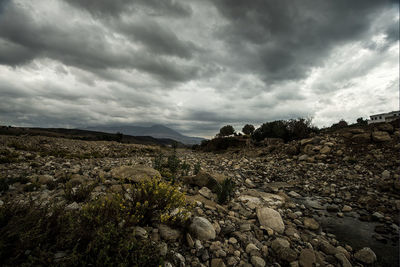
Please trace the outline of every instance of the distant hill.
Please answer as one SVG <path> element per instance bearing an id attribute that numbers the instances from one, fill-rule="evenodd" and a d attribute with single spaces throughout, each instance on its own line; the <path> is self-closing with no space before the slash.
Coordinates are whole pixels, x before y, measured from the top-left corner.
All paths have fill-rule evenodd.
<path id="1" fill-rule="evenodd" d="M 38 136 L 44 136 L 62 138 L 82 140 L 91 141 L 119 141 L 125 143 L 149 145 L 171 146 L 177 141 L 167 138 L 156 138 L 149 136 L 132 136 L 124 134 L 122 139 L 118 139 L 120 138 L 115 133 L 109 133 L 97 131 L 75 129 L 55 128 L 40 128 L 16 127 L 0 126 L 0 135 L 12 135 L 19 136 L 23 135 Z M 183 143 L 179 142 L 177 147 L 184 147 Z"/>
<path id="2" fill-rule="evenodd" d="M 204 138 L 196 137 L 191 137 L 183 135 L 176 131 L 172 129 L 162 125 L 154 125 L 149 127 L 137 126 L 99 126 L 89 127 L 85 129 L 87 130 L 98 131 L 102 132 L 111 133 L 115 133 L 119 132 L 127 135 L 136 136 L 150 136 L 156 138 L 163 138 L 172 139 L 187 145 L 200 144 Z"/>

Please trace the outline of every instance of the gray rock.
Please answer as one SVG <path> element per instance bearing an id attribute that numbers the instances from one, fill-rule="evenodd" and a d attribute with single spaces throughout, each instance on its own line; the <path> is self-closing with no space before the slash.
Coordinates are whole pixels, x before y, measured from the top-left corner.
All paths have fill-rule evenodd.
<path id="1" fill-rule="evenodd" d="M 124 180 L 128 180 L 133 182 L 138 183 L 155 178 L 161 178 L 161 177 L 160 173 L 156 170 L 152 168 L 145 166 L 141 165 L 138 165 L 134 166 L 123 166 L 117 167 L 111 170 L 111 174 L 113 178 Z"/>
<path id="2" fill-rule="evenodd" d="M 166 225 L 161 224 L 161 225 L 158 226 L 159 232 L 162 239 L 169 241 L 174 241 L 178 239 L 180 237 L 181 233 L 179 230 L 173 229 Z"/>
<path id="3" fill-rule="evenodd" d="M 329 241 L 322 240 L 319 245 L 320 245 L 320 250 L 326 254 L 330 255 L 334 255 L 337 254 L 337 249 L 328 242 Z"/>
<path id="4" fill-rule="evenodd" d="M 144 228 L 140 227 L 135 227 L 134 229 L 134 233 L 135 237 L 137 237 L 141 239 L 146 239 L 148 237 L 148 233 L 147 232 Z"/>
<path id="5" fill-rule="evenodd" d="M 270 228 L 279 233 L 283 233 L 285 229 L 285 226 L 282 219 L 280 213 L 270 208 L 265 207 L 263 208 L 258 208 L 257 211 L 257 215 L 260 225 L 264 227 L 265 228 Z"/>
<path id="6" fill-rule="evenodd" d="M 251 252 L 255 250 L 257 251 L 259 250 L 253 243 L 249 243 L 246 247 L 245 249 L 246 253 L 250 254 Z"/>
<path id="7" fill-rule="evenodd" d="M 65 207 L 65 209 L 66 211 L 70 211 L 80 209 L 80 207 L 78 203 L 76 202 L 74 202 L 70 204 Z"/>
<path id="8" fill-rule="evenodd" d="M 314 230 L 318 230 L 320 226 L 318 222 L 315 219 L 311 218 L 305 218 L 304 221 L 304 225 L 307 229 Z"/>
<path id="9" fill-rule="evenodd" d="M 277 251 L 282 248 L 288 248 L 290 247 L 290 243 L 285 239 L 281 238 L 276 238 L 271 244 L 271 248 L 275 251 Z"/>
<path id="10" fill-rule="evenodd" d="M 264 267 L 266 264 L 264 260 L 260 257 L 256 256 L 252 256 L 251 259 L 251 263 L 252 263 L 254 267 Z"/>
<path id="11" fill-rule="evenodd" d="M 217 174 L 211 174 L 206 172 L 200 171 L 197 175 L 193 176 L 188 176 L 182 177 L 183 182 L 186 184 L 196 185 L 200 187 L 206 187 L 210 189 L 215 192 L 219 187 L 219 183 L 223 181 L 225 177 L 223 175 Z"/>
<path id="12" fill-rule="evenodd" d="M 223 260 L 218 258 L 215 258 L 211 260 L 211 267 L 225 267 L 225 264 Z"/>
<path id="13" fill-rule="evenodd" d="M 316 261 L 316 257 L 314 251 L 311 249 L 304 249 L 302 250 L 301 250 L 299 258 L 299 265 L 302 267 L 312 267 L 315 265 Z"/>
<path id="14" fill-rule="evenodd" d="M 335 256 L 338 260 L 340 263 L 342 267 L 352 267 L 352 265 L 347 258 L 343 253 L 339 253 L 335 254 Z"/>
<path id="15" fill-rule="evenodd" d="M 190 226 L 189 227 L 191 232 L 199 239 L 205 241 L 214 239 L 216 236 L 215 230 L 213 226 L 206 218 L 202 217 L 194 217 L 192 222 Z"/>
<path id="16" fill-rule="evenodd" d="M 288 194 L 290 197 L 297 198 L 301 197 L 301 195 L 296 192 L 292 191 L 291 190 Z"/>
<path id="17" fill-rule="evenodd" d="M 308 159 L 308 155 L 304 154 L 305 155 L 302 155 L 298 158 L 300 162 L 301 161 L 307 161 Z"/>
<path id="18" fill-rule="evenodd" d="M 389 179 L 390 179 L 391 174 L 390 173 L 388 170 L 384 170 L 382 173 L 382 178 L 386 180 Z"/>
<path id="19" fill-rule="evenodd" d="M 212 197 L 212 192 L 209 188 L 205 187 L 203 187 L 199 190 L 199 194 L 209 199 L 213 198 Z"/>
<path id="20" fill-rule="evenodd" d="M 355 259 L 356 259 L 361 262 L 366 264 L 370 264 L 374 263 L 377 259 L 376 254 L 370 248 L 366 247 L 358 251 L 354 254 Z"/>
<path id="21" fill-rule="evenodd" d="M 392 139 L 388 133 L 383 131 L 374 131 L 376 132 L 372 132 L 372 137 L 373 141 L 378 142 L 387 142 L 392 140 Z"/>

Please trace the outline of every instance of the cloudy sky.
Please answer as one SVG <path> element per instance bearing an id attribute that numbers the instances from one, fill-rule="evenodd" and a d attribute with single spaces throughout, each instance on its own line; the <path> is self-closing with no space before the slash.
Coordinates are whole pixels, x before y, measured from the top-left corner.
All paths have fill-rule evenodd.
<path id="1" fill-rule="evenodd" d="M 300 117 L 311 117 L 317 126 L 327 126 L 343 118 L 353 123 L 357 118 L 399 109 L 399 1 L 371 0 L 179 0 L 0 0 L 0 125 L 55 127 L 83 127 L 97 125 L 136 125 L 160 123 L 171 127 L 185 134 L 197 136 L 213 136 L 222 125 L 231 124 L 240 129 L 246 122 L 258 125 L 267 121 Z"/>

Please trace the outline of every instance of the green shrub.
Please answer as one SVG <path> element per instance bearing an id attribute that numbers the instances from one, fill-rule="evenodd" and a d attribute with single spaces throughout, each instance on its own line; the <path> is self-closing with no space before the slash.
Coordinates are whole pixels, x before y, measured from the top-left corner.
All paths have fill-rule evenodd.
<path id="1" fill-rule="evenodd" d="M 8 184 L 6 179 L 1 177 L 0 178 L 0 192 L 3 192 L 8 190 L 9 186 L 9 184 Z"/>
<path id="2" fill-rule="evenodd" d="M 222 204 L 228 202 L 226 201 L 230 200 L 233 194 L 234 186 L 234 184 L 231 178 L 226 178 L 218 188 L 217 193 L 217 197 L 218 203 Z"/>
<path id="3" fill-rule="evenodd" d="M 26 192 L 31 192 L 35 191 L 40 188 L 40 184 L 36 183 L 30 183 L 26 184 L 23 188 L 23 191 Z"/>
<path id="4" fill-rule="evenodd" d="M 112 210 L 120 210 L 119 206 L 113 206 L 108 209 L 102 208 L 98 209 L 97 216 L 88 216 L 87 210 L 66 212 L 63 207 L 41 206 L 16 204 L 12 205 L 7 203 L 0 210 L 0 260 L 3 266 L 122 266 L 159 266 L 163 261 L 159 254 L 156 244 L 146 240 L 137 240 L 132 233 L 132 228 L 119 226 L 119 221 L 112 216 L 116 214 Z M 54 261 L 54 253 L 58 251 L 63 251 L 67 254 L 59 261 Z"/>
<path id="5" fill-rule="evenodd" d="M 270 122 L 263 123 L 260 127 L 256 129 L 252 135 L 252 138 L 257 141 L 261 141 L 267 138 L 280 138 L 287 142 L 287 141 L 303 139 L 309 137 L 311 133 L 319 131 L 317 127 L 312 126 L 311 119 L 298 118 L 300 119 L 283 120 L 279 120 Z"/>
<path id="6" fill-rule="evenodd" d="M 75 187 L 74 187 L 72 183 L 68 182 L 66 182 L 64 190 L 65 194 L 65 198 L 70 202 L 83 202 L 90 198 L 91 193 L 96 185 L 97 184 L 82 184 Z"/>
<path id="7" fill-rule="evenodd" d="M 197 162 L 194 166 L 193 174 L 196 175 L 200 172 L 201 167 L 200 162 Z"/>
<path id="8" fill-rule="evenodd" d="M 180 168 L 181 170 L 181 176 L 185 176 L 189 175 L 190 169 L 191 166 L 185 161 L 181 164 Z"/>
<path id="9" fill-rule="evenodd" d="M 156 170 L 161 171 L 163 166 L 163 157 L 164 157 L 163 153 L 160 153 L 156 156 L 155 156 L 153 164 L 153 168 Z"/>
<path id="10" fill-rule="evenodd" d="M 15 163 L 21 161 L 18 159 L 19 155 L 19 154 L 15 152 L 12 152 L 6 149 L 0 151 L 0 164 L 9 163 Z"/>
<path id="11" fill-rule="evenodd" d="M 185 222 L 189 218 L 190 210 L 185 199 L 185 195 L 179 191 L 177 187 L 168 182 L 164 182 L 158 179 L 153 179 L 137 185 L 132 192 L 131 197 L 125 200 L 123 204 L 129 211 L 133 219 L 132 223 L 147 224 L 153 221 L 158 221 L 164 223 L 172 223 L 172 224 Z"/>

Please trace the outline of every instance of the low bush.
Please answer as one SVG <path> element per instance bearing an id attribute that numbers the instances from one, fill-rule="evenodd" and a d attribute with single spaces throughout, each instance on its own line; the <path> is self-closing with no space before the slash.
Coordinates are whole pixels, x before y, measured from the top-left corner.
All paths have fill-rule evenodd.
<path id="1" fill-rule="evenodd" d="M 114 206 L 97 210 L 96 216 L 87 212 L 87 209 L 66 212 L 62 207 L 53 207 L 49 206 L 41 207 L 33 205 L 11 205 L 7 204 L 0 208 L 0 260 L 3 266 L 111 266 L 159 266 L 163 262 L 156 245 L 149 240 L 137 240 L 132 233 L 132 228 L 119 227 L 119 222 L 113 216 L 120 207 Z M 56 259 L 55 254 L 59 251 L 63 252 L 63 257 Z"/>
<path id="2" fill-rule="evenodd" d="M 297 140 L 307 138 L 314 132 L 318 132 L 318 127 L 313 126 L 310 119 L 298 118 L 300 119 L 283 120 L 279 120 L 271 122 L 266 122 L 256 129 L 252 135 L 252 138 L 257 141 L 261 141 L 267 138 L 282 138 L 285 142 L 293 140 Z"/>
<path id="3" fill-rule="evenodd" d="M 147 224 L 153 221 L 158 221 L 164 223 L 178 224 L 183 223 L 189 218 L 190 212 L 190 208 L 186 203 L 184 194 L 179 191 L 177 186 L 172 185 L 171 183 L 162 181 L 158 179 L 151 179 L 153 180 L 146 181 L 136 186 L 132 192 L 130 198 L 126 199 L 123 203 L 136 220 L 131 223 Z"/>
<path id="4" fill-rule="evenodd" d="M 73 185 L 71 182 L 66 182 L 64 190 L 66 199 L 71 202 L 83 202 L 90 198 L 91 193 L 96 185 L 97 184 L 91 183 L 93 184 L 82 184 L 75 187 Z"/>
<path id="5" fill-rule="evenodd" d="M 136 240 L 133 230 L 136 225 L 147 225 L 151 223 L 184 224 L 190 215 L 190 210 L 186 203 L 184 194 L 179 191 L 177 187 L 168 182 L 164 182 L 158 179 L 153 179 L 134 186 L 128 194 L 110 194 L 84 204 L 80 210 L 66 211 L 63 206 L 42 206 L 31 203 L 27 204 L 10 204 L 7 200 L 0 210 L 0 261 L 3 266 L 126 266 L 157 266 L 162 265 L 164 259 L 160 256 L 157 244 L 150 240 Z M 62 257 L 54 257 L 61 252 Z"/>
<path id="6" fill-rule="evenodd" d="M 196 175 L 200 172 L 201 167 L 200 162 L 197 162 L 194 166 L 193 174 Z"/>
<path id="7" fill-rule="evenodd" d="M 227 178 L 222 182 L 218 188 L 217 193 L 217 197 L 218 203 L 222 204 L 228 202 L 226 201 L 230 200 L 233 194 L 234 186 L 234 184 L 231 178 Z"/>
<path id="8" fill-rule="evenodd" d="M 15 152 L 13 152 L 5 149 L 0 151 L 0 164 L 9 163 L 15 163 L 20 161 L 19 158 L 19 154 Z"/>

